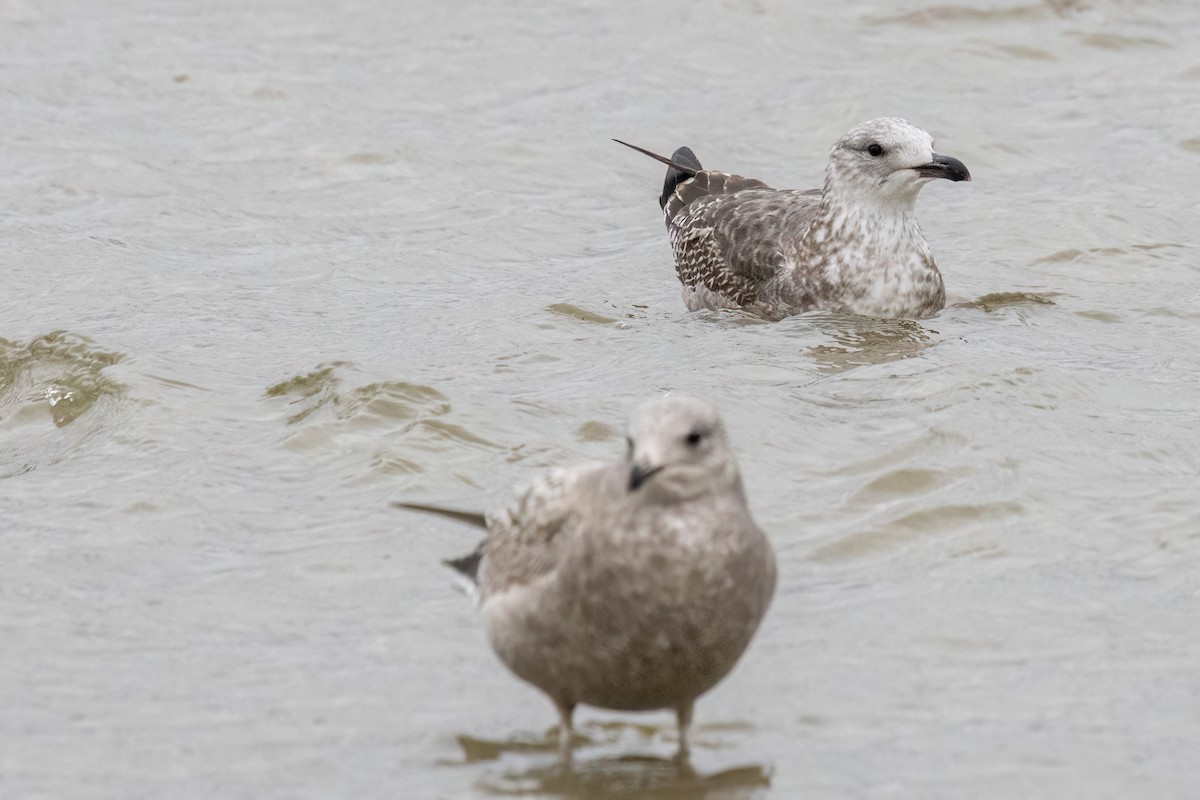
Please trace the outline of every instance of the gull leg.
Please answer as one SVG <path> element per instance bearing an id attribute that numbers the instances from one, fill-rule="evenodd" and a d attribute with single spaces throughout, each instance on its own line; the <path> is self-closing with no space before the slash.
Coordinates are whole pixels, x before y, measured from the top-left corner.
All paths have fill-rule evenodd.
<path id="1" fill-rule="evenodd" d="M 694 703 L 690 701 L 677 707 L 676 710 L 678 729 L 678 747 L 677 758 L 681 760 L 686 760 L 689 754 L 688 735 L 689 730 L 692 720 Z"/>
<path id="2" fill-rule="evenodd" d="M 555 700 L 555 704 L 560 717 L 559 730 L 559 750 L 565 756 L 569 757 L 571 750 L 571 746 L 573 735 L 573 730 L 572 717 L 575 704 L 563 702 Z"/>

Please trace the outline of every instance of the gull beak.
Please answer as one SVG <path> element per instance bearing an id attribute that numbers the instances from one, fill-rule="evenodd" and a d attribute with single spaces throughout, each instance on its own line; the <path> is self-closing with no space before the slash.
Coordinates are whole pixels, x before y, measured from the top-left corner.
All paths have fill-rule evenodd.
<path id="1" fill-rule="evenodd" d="M 662 471 L 663 466 L 649 467 L 644 464 L 635 464 L 632 467 L 630 472 L 629 491 L 632 492 L 637 490 L 654 475 Z"/>
<path id="2" fill-rule="evenodd" d="M 933 153 L 932 161 L 928 164 L 920 166 L 915 168 L 916 172 L 923 177 L 932 178 L 944 178 L 953 181 L 970 181 L 971 177 L 969 171 L 963 162 L 955 158 L 937 153 Z"/>

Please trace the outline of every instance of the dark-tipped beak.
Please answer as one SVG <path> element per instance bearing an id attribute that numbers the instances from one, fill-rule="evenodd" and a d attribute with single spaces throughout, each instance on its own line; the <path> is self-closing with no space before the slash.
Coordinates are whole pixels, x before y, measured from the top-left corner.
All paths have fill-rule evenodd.
<path id="1" fill-rule="evenodd" d="M 663 466 L 651 467 L 635 464 L 630 470 L 629 491 L 631 492 L 635 491 L 639 488 L 654 475 L 663 470 Z"/>
<path id="2" fill-rule="evenodd" d="M 970 181 L 971 177 L 969 171 L 963 162 L 950 156 L 934 153 L 930 163 L 916 168 L 918 173 L 924 177 L 935 178 L 944 178 L 953 181 Z"/>

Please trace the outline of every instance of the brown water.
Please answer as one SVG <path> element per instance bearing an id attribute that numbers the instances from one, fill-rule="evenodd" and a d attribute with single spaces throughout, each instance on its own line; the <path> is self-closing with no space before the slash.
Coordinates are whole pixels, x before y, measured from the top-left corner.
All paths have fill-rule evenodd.
<path id="1" fill-rule="evenodd" d="M 0 5 L 0 697 L 0 797 L 525 798 L 1195 797 L 1200 779 L 1200 256 L 1195 233 L 1200 212 L 1200 5 L 1189 2 L 975 2 L 963 6 L 838 2 L 544 3 L 82 2 Z M 691 766 L 675 767 L 671 716 L 583 712 L 575 769 L 564 774 L 547 745 L 551 705 L 506 673 L 488 650 L 480 622 L 438 562 L 474 545 L 473 531 L 388 508 L 394 498 L 492 508 L 542 466 L 617 456 L 627 410 L 667 388 L 706 396 L 725 410 L 756 514 L 780 552 L 780 592 L 757 641 L 735 673 L 700 703 Z M 817 185 L 828 145 L 854 123 L 890 113 L 915 119 L 972 169 L 974 183 L 930 185 L 919 206 L 953 305 L 921 324 L 811 315 L 774 324 L 683 310 L 657 205 L 661 167 L 608 141 L 614 135 L 664 152 L 686 142 L 707 165 L 798 188 Z"/>

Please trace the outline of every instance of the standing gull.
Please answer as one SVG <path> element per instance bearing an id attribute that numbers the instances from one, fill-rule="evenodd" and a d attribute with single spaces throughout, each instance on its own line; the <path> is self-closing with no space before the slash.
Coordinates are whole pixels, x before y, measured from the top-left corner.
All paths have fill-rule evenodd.
<path id="1" fill-rule="evenodd" d="M 915 216 L 915 202 L 920 189 L 931 180 L 970 181 L 970 173 L 960 160 L 934 152 L 930 135 L 916 124 L 897 118 L 880 118 L 855 126 L 830 149 L 823 190 L 776 190 L 757 180 L 703 168 L 689 147 L 680 147 L 669 159 L 624 142 L 619 142 L 669 165 L 659 206 L 663 208 L 685 302 L 689 310 L 740 308 L 773 320 L 815 309 L 889 318 L 924 318 L 944 307 L 945 295 L 941 274 Z"/>
<path id="2" fill-rule="evenodd" d="M 573 710 L 578 703 L 618 710 L 674 709 L 678 721 L 680 754 L 687 753 L 687 734 L 695 700 L 729 673 L 751 640 L 773 595 L 776 572 L 772 548 L 747 508 L 738 469 L 720 417 L 707 402 L 672 395 L 643 405 L 631 416 L 625 457 L 619 463 L 551 470 L 490 519 L 424 505 L 397 503 L 401 507 L 440 513 L 487 527 L 486 538 L 472 555 L 446 562 L 474 581 L 492 648 L 511 671 L 549 695 L 560 715 L 559 746 L 569 752 Z"/>

